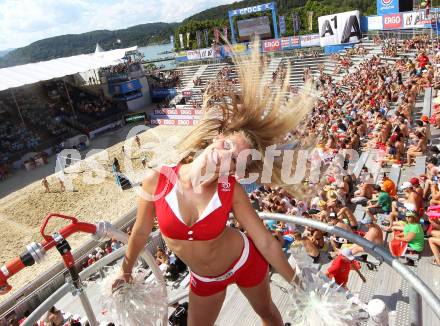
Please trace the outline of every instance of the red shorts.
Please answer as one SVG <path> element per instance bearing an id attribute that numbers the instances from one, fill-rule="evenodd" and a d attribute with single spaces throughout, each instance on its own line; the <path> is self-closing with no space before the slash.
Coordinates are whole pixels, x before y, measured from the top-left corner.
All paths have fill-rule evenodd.
<path id="1" fill-rule="evenodd" d="M 253 287 L 261 283 L 265 278 L 268 272 L 269 265 L 255 246 L 250 238 L 243 235 L 245 243 L 241 256 L 235 261 L 232 264 L 223 275 L 205 277 L 199 276 L 191 272 L 190 288 L 193 293 L 199 296 L 210 296 L 226 289 L 227 286 L 234 283 L 241 287 Z"/>

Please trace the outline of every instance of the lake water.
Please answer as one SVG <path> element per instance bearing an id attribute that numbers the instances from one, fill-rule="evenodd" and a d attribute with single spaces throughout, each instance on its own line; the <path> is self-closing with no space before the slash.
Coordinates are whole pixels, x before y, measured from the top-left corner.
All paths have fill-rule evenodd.
<path id="1" fill-rule="evenodd" d="M 172 51 L 173 49 L 173 44 L 169 43 L 168 44 L 152 45 L 144 47 L 139 47 L 138 50 L 142 53 L 144 54 L 145 58 L 143 59 L 148 60 L 149 60 L 171 55 L 170 53 L 164 54 L 159 54 L 168 51 Z M 166 69 L 173 68 L 176 66 L 174 61 L 163 61 L 161 62 L 156 62 L 155 65 L 158 66 L 164 65 Z"/>

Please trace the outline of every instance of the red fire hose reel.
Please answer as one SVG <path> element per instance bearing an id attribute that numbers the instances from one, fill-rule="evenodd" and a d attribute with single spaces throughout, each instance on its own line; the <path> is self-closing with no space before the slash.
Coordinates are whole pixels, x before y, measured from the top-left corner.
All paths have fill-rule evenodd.
<path id="1" fill-rule="evenodd" d="M 71 248 L 66 239 L 66 238 L 75 233 L 82 232 L 92 234 L 96 234 L 97 228 L 95 224 L 80 222 L 74 217 L 56 213 L 49 213 L 44 219 L 40 230 L 43 240 L 41 243 L 32 243 L 26 246 L 26 250 L 19 256 L 14 258 L 5 264 L 0 268 L 0 295 L 9 292 L 12 288 L 7 281 L 8 279 L 26 267 L 41 262 L 46 252 L 56 246 L 62 257 L 65 265 L 71 272 L 74 270 L 74 258 L 71 252 Z M 49 220 L 53 218 L 58 218 L 70 220 L 70 224 L 64 227 L 58 232 L 56 232 L 51 235 L 46 235 L 46 228 Z"/>

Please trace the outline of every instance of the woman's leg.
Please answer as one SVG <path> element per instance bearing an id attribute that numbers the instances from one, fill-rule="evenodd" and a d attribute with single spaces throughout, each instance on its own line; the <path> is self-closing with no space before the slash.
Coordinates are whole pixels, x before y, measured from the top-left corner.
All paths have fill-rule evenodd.
<path id="1" fill-rule="evenodd" d="M 440 238 L 434 238 L 432 237 L 428 239 L 429 245 L 432 251 L 437 264 L 440 265 L 440 249 L 439 251 L 440 243 Z"/>
<path id="2" fill-rule="evenodd" d="M 189 296 L 188 321 L 188 326 L 213 326 L 217 318 L 222 306 L 226 294 L 226 290 L 222 291 L 210 296 L 199 296 L 195 294 L 190 290 Z"/>
<path id="3" fill-rule="evenodd" d="M 269 281 L 269 273 L 266 277 L 260 284 L 254 287 L 240 287 L 241 292 L 245 295 L 254 310 L 259 316 L 262 320 L 264 326 L 282 326 L 283 324 L 281 315 L 279 311 L 273 302 L 271 296 Z"/>

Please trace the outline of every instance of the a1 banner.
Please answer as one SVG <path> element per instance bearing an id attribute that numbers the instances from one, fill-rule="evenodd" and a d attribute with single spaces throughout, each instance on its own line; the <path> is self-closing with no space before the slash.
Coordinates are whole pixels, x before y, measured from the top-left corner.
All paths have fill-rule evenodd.
<path id="1" fill-rule="evenodd" d="M 323 47 L 329 45 L 336 45 L 350 43 L 355 43 L 359 41 L 361 37 L 360 20 L 360 14 L 358 10 L 345 12 L 332 15 L 328 15 L 319 17 L 318 20 L 320 40 L 320 45 Z"/>
<path id="2" fill-rule="evenodd" d="M 279 39 L 272 39 L 270 40 L 264 40 L 263 43 L 263 51 L 266 52 L 278 51 L 281 50 L 281 43 Z"/>
<path id="3" fill-rule="evenodd" d="M 399 14 L 394 14 L 384 15 L 383 18 L 383 25 L 384 29 L 399 29 L 403 27 L 403 21 L 402 14 L 398 13 Z"/>
<path id="4" fill-rule="evenodd" d="M 169 108 L 167 109 L 154 109 L 153 113 L 157 116 L 164 115 L 182 115 L 191 116 L 193 115 L 198 116 L 200 115 L 202 110 L 198 109 L 173 109 Z"/>

